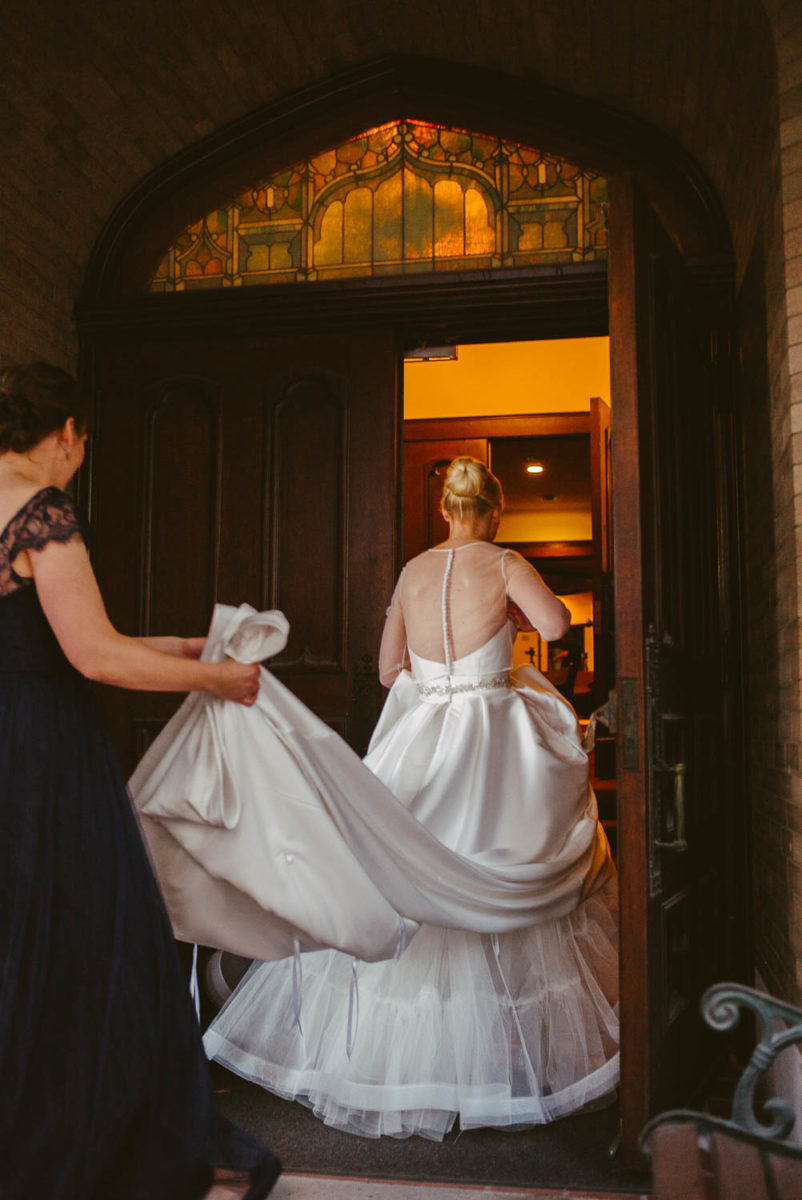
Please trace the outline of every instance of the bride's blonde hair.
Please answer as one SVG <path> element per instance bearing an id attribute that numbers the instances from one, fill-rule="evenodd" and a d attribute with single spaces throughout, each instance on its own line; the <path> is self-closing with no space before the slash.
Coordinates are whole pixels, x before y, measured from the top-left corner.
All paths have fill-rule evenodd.
<path id="1" fill-rule="evenodd" d="M 482 515 L 490 510 L 503 508 L 503 492 L 499 481 L 482 462 L 470 456 L 462 456 L 454 459 L 448 467 L 442 494 L 442 504 L 448 513 L 464 518 L 472 514 Z"/>

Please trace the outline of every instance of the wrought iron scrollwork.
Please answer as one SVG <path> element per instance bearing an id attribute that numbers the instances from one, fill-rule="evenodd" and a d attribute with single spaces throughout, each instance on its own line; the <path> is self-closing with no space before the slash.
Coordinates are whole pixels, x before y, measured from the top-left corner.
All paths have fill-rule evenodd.
<path id="1" fill-rule="evenodd" d="M 773 1118 L 768 1125 L 755 1114 L 755 1090 L 761 1079 L 783 1049 L 796 1043 L 802 1043 L 802 1010 L 742 985 L 724 983 L 708 988 L 702 999 L 702 1011 L 706 1021 L 713 1028 L 720 1031 L 730 1030 L 739 1023 L 741 1008 L 752 1010 L 757 1020 L 759 1039 L 748 1064 L 740 1078 L 733 1099 L 732 1122 L 735 1126 L 751 1133 L 779 1140 L 786 1139 L 794 1126 L 795 1114 L 788 1104 L 778 1098 L 770 1099 L 762 1103 L 762 1111 Z M 778 1031 L 775 1024 L 779 1019 L 785 1026 Z M 802 1157 L 802 1145 L 798 1149 Z"/>
<path id="2" fill-rule="evenodd" d="M 802 1160 L 802 1145 L 790 1140 L 796 1115 L 786 1102 L 776 1096 L 761 1102 L 759 1114 L 756 1110 L 756 1090 L 781 1051 L 795 1044 L 802 1044 L 802 1010 L 749 987 L 735 983 L 721 983 L 708 988 L 702 997 L 701 1006 L 704 1019 L 714 1030 L 727 1031 L 737 1027 L 743 1009 L 751 1011 L 757 1020 L 758 1042 L 736 1086 L 730 1119 L 682 1109 L 668 1111 L 652 1119 L 642 1133 L 641 1140 L 645 1145 L 651 1132 L 660 1123 L 692 1122 L 701 1129 L 720 1130 L 759 1146 Z"/>

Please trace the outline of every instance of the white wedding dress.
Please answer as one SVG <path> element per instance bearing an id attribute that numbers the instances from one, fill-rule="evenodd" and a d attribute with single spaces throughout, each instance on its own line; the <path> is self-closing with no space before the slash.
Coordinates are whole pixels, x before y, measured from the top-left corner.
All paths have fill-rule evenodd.
<path id="1" fill-rule="evenodd" d="M 417 821 L 387 826 L 385 838 L 419 875 L 418 837 L 424 828 L 463 862 L 505 880 L 511 908 L 479 921 L 467 902 L 463 914 L 440 915 L 418 897 L 413 906 L 382 880 L 380 849 L 377 870 L 360 860 L 399 912 L 424 923 L 398 959 L 365 963 L 337 950 L 320 950 L 289 961 L 254 963 L 204 1035 L 207 1054 L 242 1076 L 284 1097 L 304 1102 L 330 1126 L 364 1136 L 417 1134 L 440 1140 L 458 1117 L 462 1128 L 545 1123 L 580 1108 L 614 1088 L 618 1078 L 618 977 L 615 873 L 597 815 L 575 713 L 548 681 L 529 667 L 510 677 L 512 634 L 505 610 L 511 598 L 536 625 L 548 627 L 557 601 L 521 557 L 486 542 L 447 551 L 434 549 L 407 564 L 389 610 L 380 663 L 384 680 L 396 677 L 364 763 Z M 512 920 L 517 886 L 529 889 L 536 878 L 538 901 Z M 427 872 L 440 870 L 430 858 Z"/>

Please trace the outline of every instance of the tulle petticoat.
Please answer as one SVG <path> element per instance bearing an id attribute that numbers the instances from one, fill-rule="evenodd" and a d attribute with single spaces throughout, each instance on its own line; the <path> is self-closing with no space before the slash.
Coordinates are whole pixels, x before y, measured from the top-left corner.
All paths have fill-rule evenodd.
<path id="1" fill-rule="evenodd" d="M 329 1126 L 364 1137 L 419 1135 L 440 1141 L 459 1116 L 460 1128 L 541 1124 L 570 1113 L 614 1088 L 618 1080 L 618 986 L 616 884 L 614 879 L 565 918 L 495 936 L 423 926 L 399 961 L 356 964 L 358 987 L 352 988 L 352 959 L 336 951 L 324 951 L 302 956 L 302 985 L 293 987 L 291 961 L 254 965 L 205 1035 L 206 1053 L 234 1071 L 285 1098 L 304 1102 Z"/>

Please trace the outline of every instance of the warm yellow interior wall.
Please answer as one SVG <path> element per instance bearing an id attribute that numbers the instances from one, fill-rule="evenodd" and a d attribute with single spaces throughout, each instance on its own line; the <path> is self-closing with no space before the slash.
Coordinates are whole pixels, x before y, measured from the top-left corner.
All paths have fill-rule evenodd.
<path id="1" fill-rule="evenodd" d="M 593 653 L 593 628 L 587 622 L 592 622 L 593 606 L 593 596 L 590 592 L 565 595 L 559 597 L 571 611 L 571 624 L 581 624 L 585 626 L 584 650 L 587 656 L 586 670 L 592 671 L 594 666 Z M 533 661 L 526 655 L 530 647 L 534 647 L 535 651 L 534 666 L 542 671 L 546 670 L 548 658 L 548 645 L 536 632 L 529 633 L 519 632 L 516 637 L 513 649 L 513 667 L 517 668 Z"/>
<path id="2" fill-rule="evenodd" d="M 605 337 L 467 345 L 459 345 L 457 361 L 404 363 L 404 417 L 408 419 L 588 411 L 590 397 L 599 396 L 610 401 L 609 362 L 609 339 Z"/>
<path id="3" fill-rule="evenodd" d="M 593 596 L 591 592 L 564 595 L 560 597 L 563 602 L 569 609 L 571 613 L 571 624 L 586 624 L 593 621 Z"/>
<path id="4" fill-rule="evenodd" d="M 577 509 L 559 510 L 534 509 L 526 511 L 511 510 L 503 512 L 497 536 L 498 542 L 584 541 L 592 539 L 592 520 L 590 512 Z"/>

